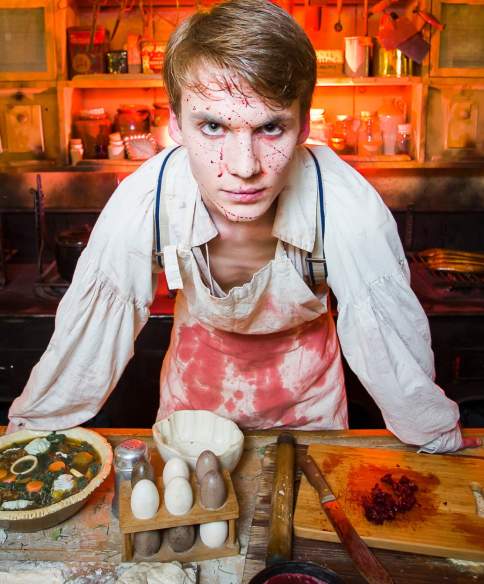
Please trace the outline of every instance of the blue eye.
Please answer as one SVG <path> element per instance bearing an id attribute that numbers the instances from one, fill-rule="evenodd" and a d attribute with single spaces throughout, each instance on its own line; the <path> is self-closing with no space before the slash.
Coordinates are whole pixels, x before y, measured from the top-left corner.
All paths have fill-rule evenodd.
<path id="1" fill-rule="evenodd" d="M 215 122 L 206 122 L 201 128 L 202 132 L 207 135 L 212 136 L 219 136 L 223 135 L 223 127 L 219 124 Z"/>

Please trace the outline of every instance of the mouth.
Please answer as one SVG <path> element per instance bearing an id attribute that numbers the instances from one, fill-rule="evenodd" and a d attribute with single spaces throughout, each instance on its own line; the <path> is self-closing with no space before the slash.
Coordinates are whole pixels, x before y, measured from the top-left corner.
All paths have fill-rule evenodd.
<path id="1" fill-rule="evenodd" d="M 263 196 L 265 192 L 265 188 L 261 188 L 259 189 L 248 189 L 233 191 L 225 190 L 223 191 L 232 201 L 242 203 L 250 203 L 254 202 L 258 200 Z"/>

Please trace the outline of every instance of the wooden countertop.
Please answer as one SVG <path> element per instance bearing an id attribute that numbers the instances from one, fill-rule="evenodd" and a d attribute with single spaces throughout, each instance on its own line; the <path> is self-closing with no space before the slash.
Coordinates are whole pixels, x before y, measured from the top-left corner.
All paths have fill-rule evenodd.
<path id="1" fill-rule="evenodd" d="M 103 584 L 112 584 L 131 564 L 121 564 L 121 540 L 118 522 L 110 512 L 113 489 L 113 473 L 95 493 L 86 506 L 72 518 L 54 528 L 30 534 L 7 533 L 0 529 L 0 582 L 4 572 L 31 571 L 37 575 L 36 581 L 48 583 Z M 247 432 L 243 456 L 232 476 L 239 502 L 241 514 L 238 524 L 238 535 L 241 546 L 241 554 L 232 558 L 200 562 L 200 584 L 241 584 L 249 533 L 261 474 L 261 463 L 265 446 L 274 443 L 278 435 L 277 431 Z M 403 567 L 407 561 L 421 566 L 422 579 L 418 581 L 427 584 L 442 582 L 442 563 L 451 579 L 443 578 L 453 584 L 468 582 L 484 582 L 484 563 L 461 561 L 385 551 L 386 566 L 395 578 L 396 584 L 407 583 Z M 412 447 L 404 446 L 386 430 L 350 430 L 346 431 L 293 432 L 301 444 L 320 443 L 414 451 Z M 138 436 L 154 448 L 150 429 L 94 429 L 109 440 L 113 447 L 126 438 Z M 325 554 L 330 550 L 339 557 L 340 562 L 351 563 L 339 544 L 325 544 Z M 466 429 L 463 434 L 484 437 L 484 429 Z M 484 448 L 465 451 L 465 454 L 484 458 Z M 357 574 L 346 579 L 349 584 L 364 583 Z M 6 428 L 0 427 L 0 435 Z"/>

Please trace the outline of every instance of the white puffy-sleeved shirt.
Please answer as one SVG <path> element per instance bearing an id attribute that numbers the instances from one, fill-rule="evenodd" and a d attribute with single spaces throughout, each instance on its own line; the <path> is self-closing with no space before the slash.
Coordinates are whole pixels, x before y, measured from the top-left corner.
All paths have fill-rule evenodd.
<path id="1" fill-rule="evenodd" d="M 409 284 L 409 271 L 393 217 L 371 185 L 357 172 L 326 147 L 317 147 L 312 149 L 320 164 L 323 180 L 325 219 L 324 249 L 327 262 L 328 282 L 338 301 L 337 336 L 348 363 L 381 410 L 387 427 L 403 442 L 424 446 L 430 452 L 455 450 L 461 446 L 458 408 L 434 382 L 434 362 L 427 319 Z M 72 283 L 59 305 L 53 337 L 40 361 L 33 369 L 24 391 L 13 403 L 9 412 L 11 424 L 34 429 L 59 429 L 75 426 L 93 417 L 103 405 L 133 354 L 134 341 L 149 317 L 150 307 L 156 290 L 157 274 L 153 262 L 154 233 L 153 222 L 157 180 L 166 151 L 149 160 L 121 183 L 101 213 L 86 249 L 79 260 Z M 187 257 L 195 249 L 217 236 L 217 231 L 201 199 L 196 182 L 191 174 L 186 151 L 182 147 L 167 163 L 163 194 L 168 202 L 170 244 L 181 247 L 180 257 Z M 303 146 L 296 150 L 287 186 L 279 196 L 273 234 L 283 245 L 304 254 L 314 249 L 317 230 L 317 183 L 313 163 Z M 178 292 L 174 326 L 191 311 L 187 302 L 193 282 L 185 280 L 186 289 Z M 334 411 L 345 401 L 343 383 L 335 383 L 331 395 L 322 396 Z M 320 428 L 344 428 L 347 416 L 338 414 L 321 423 Z M 169 379 L 172 359 L 167 358 L 163 367 L 160 404 L 164 402 L 163 381 Z M 330 342 L 336 330 L 328 312 L 324 320 Z M 203 281 L 196 269 L 182 270 L 183 278 Z M 341 370 L 339 351 L 334 349 L 332 359 Z M 251 296 L 235 290 L 234 298 L 244 297 L 246 305 Z M 310 418 L 301 429 L 317 427 Z M 160 409 L 159 416 L 171 408 L 166 406 Z M 317 396 L 313 391 L 311 398 L 315 404 Z M 266 427 L 275 427 L 272 418 Z M 314 311 L 314 319 L 323 317 Z"/>

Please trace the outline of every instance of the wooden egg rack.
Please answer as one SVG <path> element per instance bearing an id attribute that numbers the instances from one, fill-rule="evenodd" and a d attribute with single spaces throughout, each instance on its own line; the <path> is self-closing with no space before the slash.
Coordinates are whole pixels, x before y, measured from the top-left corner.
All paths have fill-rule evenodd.
<path id="1" fill-rule="evenodd" d="M 134 517 L 131 511 L 131 486 L 130 481 L 122 481 L 120 490 L 119 509 L 119 522 L 122 535 L 122 561 L 134 561 L 138 559 L 161 562 L 177 560 L 181 562 L 192 561 L 199 561 L 235 555 L 239 554 L 239 545 L 236 535 L 236 527 L 235 522 L 239 515 L 239 507 L 230 474 L 226 469 L 223 474 L 227 489 L 227 499 L 223 506 L 215 510 L 207 510 L 200 504 L 200 488 L 193 472 L 190 479 L 195 502 L 187 514 L 180 516 L 169 514 L 164 504 L 162 477 L 157 478 L 156 485 L 160 495 L 160 507 L 153 518 L 140 520 Z M 228 521 L 228 535 L 224 544 L 216 548 L 210 548 L 204 545 L 201 540 L 198 532 L 193 546 L 185 552 L 174 552 L 165 537 L 162 538 L 162 545 L 159 551 L 151 556 L 135 556 L 132 539 L 132 534 L 136 532 L 165 529 L 178 526 L 195 525 L 224 520 Z"/>

